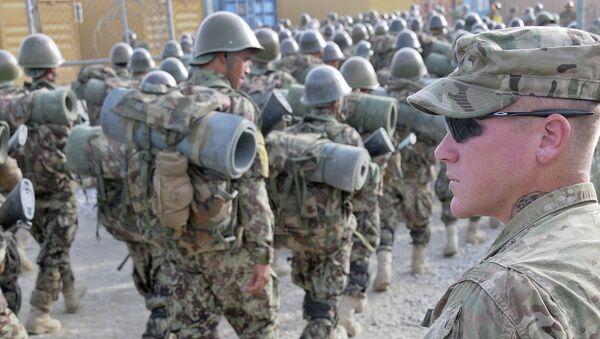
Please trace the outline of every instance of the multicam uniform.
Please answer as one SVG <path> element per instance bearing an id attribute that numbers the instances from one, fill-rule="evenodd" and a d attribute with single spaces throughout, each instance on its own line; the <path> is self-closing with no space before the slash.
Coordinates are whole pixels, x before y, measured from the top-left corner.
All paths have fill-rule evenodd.
<path id="1" fill-rule="evenodd" d="M 596 259 L 600 253 L 600 239 L 597 219 L 600 209 L 593 187 L 589 182 L 566 187 L 544 195 L 521 210 L 507 225 L 483 260 L 477 265 L 466 272 L 448 290 L 425 320 L 424 325 L 431 327 L 425 338 L 511 338 L 540 337 L 565 338 L 596 338 L 600 332 L 600 315 L 595 296 L 600 295 L 600 278 Z M 556 269 L 563 263 L 568 263 L 568 269 Z"/>
<path id="2" fill-rule="evenodd" d="M 297 82 L 292 75 L 284 71 L 275 69 L 272 66 L 259 63 L 253 63 L 250 73 L 245 80 L 240 90 L 248 94 L 258 106 L 260 108 L 262 108 L 266 102 L 267 96 L 273 89 L 286 89 Z"/>
<path id="3" fill-rule="evenodd" d="M 265 287 L 255 295 L 251 295 L 243 289 L 252 277 L 254 264 L 267 265 L 273 259 L 273 215 L 270 208 L 264 181 L 268 174 L 268 162 L 263 142 L 259 139 L 259 151 L 252 168 L 239 179 L 227 180 L 205 169 L 189 164 L 188 174 L 194 189 L 194 199 L 192 203 L 190 220 L 184 234 L 166 234 L 170 239 L 170 251 L 177 254 L 178 283 L 174 286 L 169 311 L 171 333 L 180 338 L 217 338 L 217 326 L 223 313 L 239 336 L 246 338 L 277 338 L 276 322 L 279 303 L 277 278 L 273 275 Z M 251 100 L 240 92 L 234 90 L 224 76 L 213 71 L 196 69 L 189 80 L 181 84 L 182 93 L 193 97 L 196 102 L 215 103 L 215 110 L 232 113 L 259 124 L 257 110 Z M 213 236 L 211 232 L 218 225 L 231 225 L 222 237 Z"/>
<path id="4" fill-rule="evenodd" d="M 429 242 L 430 232 L 428 225 L 432 212 L 432 194 L 430 186 L 433 179 L 433 167 L 435 160 L 433 153 L 437 142 L 417 133 L 417 143 L 401 152 L 402 157 L 401 170 L 403 176 L 401 180 L 394 178 L 399 169 L 392 163 L 388 166 L 384 183 L 384 195 L 380 201 L 382 226 L 381 233 L 380 249 L 392 251 L 395 228 L 399 220 L 405 220 L 414 245 L 425 245 Z M 401 101 L 421 88 L 420 84 L 406 80 L 392 80 L 386 85 L 390 95 Z M 403 140 L 411 131 L 410 126 L 399 124 L 396 129 L 395 141 Z"/>
<path id="5" fill-rule="evenodd" d="M 19 153 L 17 159 L 25 177 L 31 180 L 35 188 L 36 198 L 36 208 L 35 215 L 32 221 L 31 234 L 41 247 L 37 262 L 39 266 L 39 270 L 35 286 L 30 300 L 30 304 L 46 312 L 50 311 L 51 307 L 57 298 L 62 284 L 62 293 L 74 290 L 74 277 L 69 258 L 69 250 L 74 238 L 77 227 L 77 213 L 73 182 L 66 165 L 66 157 L 63 151 L 71 127 L 49 123 L 39 124 L 30 121 L 26 124 L 29 129 L 28 141 Z M 26 89 L 31 91 L 44 88 L 53 89 L 53 85 L 44 80 L 32 83 L 26 83 Z"/>
<path id="6" fill-rule="evenodd" d="M 292 271 L 292 281 L 306 292 L 303 305 L 305 319 L 309 321 L 300 338 L 329 338 L 337 325 L 339 303 L 348 282 L 353 235 L 353 231 L 356 227 L 356 222 L 351 210 L 351 199 L 348 194 L 324 185 L 306 182 L 306 192 L 310 196 L 304 199 L 303 208 L 310 214 L 302 217 L 302 223 L 311 225 L 311 231 L 322 230 L 321 235 L 304 238 L 294 236 L 293 229 L 297 228 L 300 216 L 291 216 L 284 220 L 278 220 L 277 227 L 288 235 L 282 240 L 293 250 Z M 291 134 L 306 133 L 318 133 L 337 143 L 361 147 L 363 143 L 357 131 L 348 125 L 339 123 L 330 109 L 314 109 L 303 121 L 285 130 Z M 298 199 L 291 191 L 288 200 Z M 286 209 L 286 206 L 279 206 L 278 210 Z M 283 188 L 279 187 L 276 192 L 282 192 Z"/>

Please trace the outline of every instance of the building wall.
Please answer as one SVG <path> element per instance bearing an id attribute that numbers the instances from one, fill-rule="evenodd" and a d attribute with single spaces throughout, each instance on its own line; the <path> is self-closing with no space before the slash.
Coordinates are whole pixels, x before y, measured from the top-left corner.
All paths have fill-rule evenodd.
<path id="1" fill-rule="evenodd" d="M 298 24 L 300 14 L 305 12 L 314 17 L 321 19 L 325 18 L 326 13 L 330 11 L 335 11 L 342 15 L 352 15 L 374 9 L 383 12 L 399 9 L 400 10 L 407 10 L 415 1 L 409 0 L 399 0 L 395 1 L 385 0 L 344 0 L 346 1 L 334 0 L 304 1 L 285 0 L 279 0 L 277 3 L 277 14 L 278 18 L 287 18 L 291 19 L 293 24 Z"/>
<path id="2" fill-rule="evenodd" d="M 173 18 L 175 26 L 175 34 L 178 40 L 183 33 L 190 33 L 194 35 L 198 27 L 204 16 L 203 2 L 200 0 L 172 0 Z"/>

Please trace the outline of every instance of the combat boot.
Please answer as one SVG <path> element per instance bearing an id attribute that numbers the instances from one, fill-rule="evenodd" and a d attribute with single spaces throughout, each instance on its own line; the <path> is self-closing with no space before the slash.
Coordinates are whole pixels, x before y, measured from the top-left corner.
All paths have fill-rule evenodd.
<path id="1" fill-rule="evenodd" d="M 412 274 L 422 274 L 428 272 L 428 265 L 426 260 L 425 249 L 426 246 L 422 244 L 413 244 L 412 265 Z"/>
<path id="2" fill-rule="evenodd" d="M 359 300 L 359 301 L 357 305 L 356 306 L 355 311 L 357 314 L 361 313 L 365 311 L 368 305 L 368 297 L 366 293 L 362 293 L 358 296 Z"/>
<path id="3" fill-rule="evenodd" d="M 20 262 L 20 268 L 21 272 L 27 272 L 33 270 L 33 264 L 28 258 L 25 251 L 25 247 L 30 235 L 29 231 L 23 229 L 19 229 L 15 234 Z"/>
<path id="4" fill-rule="evenodd" d="M 390 285 L 391 277 L 392 252 L 387 250 L 381 250 L 377 252 L 378 264 L 378 268 L 376 276 L 373 283 L 373 287 L 375 291 L 386 291 Z"/>
<path id="5" fill-rule="evenodd" d="M 470 244 L 478 244 L 484 241 L 485 241 L 486 237 L 479 229 L 479 220 L 477 220 L 469 219 L 469 221 L 467 233 L 466 242 Z"/>
<path id="6" fill-rule="evenodd" d="M 496 229 L 501 226 L 501 221 L 495 218 L 491 217 L 489 219 L 489 224 L 490 228 L 495 229 Z"/>
<path id="7" fill-rule="evenodd" d="M 65 308 L 67 313 L 76 313 L 80 307 L 80 303 L 81 299 L 85 294 L 87 292 L 87 288 L 84 286 L 76 288 L 73 284 L 64 284 L 62 291 L 64 299 Z"/>
<path id="8" fill-rule="evenodd" d="M 29 334 L 37 334 L 52 333 L 56 332 L 60 330 L 62 326 L 59 320 L 54 319 L 50 317 L 49 313 L 37 307 L 32 305 L 25 327 Z"/>
<path id="9" fill-rule="evenodd" d="M 359 334 L 361 330 L 361 325 L 354 319 L 355 310 L 361 299 L 355 296 L 348 295 L 344 295 L 341 302 L 339 306 L 339 325 L 344 327 L 349 337 L 353 337 Z"/>
<path id="10" fill-rule="evenodd" d="M 455 221 L 450 224 L 446 225 L 447 239 L 445 248 L 443 253 L 445 257 L 450 257 L 455 256 L 458 252 L 458 240 L 459 242 L 458 233 L 458 229 Z"/>

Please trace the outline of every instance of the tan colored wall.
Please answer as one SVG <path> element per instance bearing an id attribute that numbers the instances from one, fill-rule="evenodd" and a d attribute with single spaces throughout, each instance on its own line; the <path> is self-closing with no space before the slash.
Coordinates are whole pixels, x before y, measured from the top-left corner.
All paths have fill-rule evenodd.
<path id="1" fill-rule="evenodd" d="M 277 14 L 278 18 L 290 18 L 293 24 L 298 24 L 299 17 L 301 13 L 306 12 L 313 17 L 323 19 L 328 11 L 335 11 L 342 15 L 353 15 L 360 12 L 365 12 L 371 9 L 375 9 L 382 12 L 398 9 L 403 10 L 408 9 L 414 1 L 408 0 L 400 0 L 396 1 L 386 0 L 317 0 L 306 1 L 285 0 L 279 0 L 277 3 Z"/>
<path id="2" fill-rule="evenodd" d="M 175 26 L 175 34 L 177 41 L 183 33 L 190 33 L 194 35 L 201 21 L 204 17 L 203 4 L 201 0 L 172 0 L 173 18 Z"/>

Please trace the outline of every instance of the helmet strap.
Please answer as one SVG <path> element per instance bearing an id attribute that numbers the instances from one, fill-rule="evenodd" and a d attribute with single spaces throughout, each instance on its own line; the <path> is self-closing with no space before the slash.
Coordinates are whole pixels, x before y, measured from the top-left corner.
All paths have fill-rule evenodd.
<path id="1" fill-rule="evenodd" d="M 232 75 L 233 68 L 234 64 L 234 58 L 233 54 L 229 52 L 225 52 L 226 60 L 226 65 L 227 71 L 226 77 L 228 81 L 229 81 L 231 86 L 233 86 Z"/>

